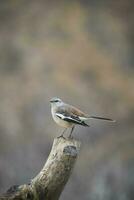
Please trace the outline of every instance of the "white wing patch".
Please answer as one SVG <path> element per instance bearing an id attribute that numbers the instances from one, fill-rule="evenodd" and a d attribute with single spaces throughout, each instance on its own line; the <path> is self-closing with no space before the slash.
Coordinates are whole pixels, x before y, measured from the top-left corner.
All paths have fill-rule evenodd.
<path id="1" fill-rule="evenodd" d="M 56 113 L 56 116 L 64 120 L 65 118 L 65 116 L 64 115 L 60 113 Z"/>
<path id="2" fill-rule="evenodd" d="M 76 122 L 80 122 L 81 121 L 78 117 L 78 119 L 73 118 L 70 116 L 64 116 L 64 115 L 60 113 L 56 113 L 56 116 L 64 120 L 69 119 L 67 120 L 72 120 L 74 122 L 75 121 Z"/>
<path id="3" fill-rule="evenodd" d="M 86 126 L 90 126 L 88 125 L 77 116 L 71 115 L 73 116 L 64 116 L 66 115 L 59 113 L 54 114 L 61 119 L 68 122 L 81 125 Z"/>
<path id="4" fill-rule="evenodd" d="M 79 122 L 82 121 L 78 118 L 77 120 L 74 116 L 74 118 L 70 116 L 66 116 L 60 113 L 56 113 L 56 116 L 60 118 L 60 119 L 67 120 L 74 122 Z"/>

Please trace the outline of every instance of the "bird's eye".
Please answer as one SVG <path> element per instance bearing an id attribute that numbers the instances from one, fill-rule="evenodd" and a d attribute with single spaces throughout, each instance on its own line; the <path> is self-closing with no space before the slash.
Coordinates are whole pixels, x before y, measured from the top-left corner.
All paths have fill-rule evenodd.
<path id="1" fill-rule="evenodd" d="M 55 100 L 55 102 L 59 102 L 59 100 Z"/>

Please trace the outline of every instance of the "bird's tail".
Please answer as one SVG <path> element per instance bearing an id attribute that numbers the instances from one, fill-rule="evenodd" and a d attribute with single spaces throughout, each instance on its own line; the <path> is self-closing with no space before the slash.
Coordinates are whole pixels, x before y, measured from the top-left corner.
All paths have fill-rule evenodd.
<path id="1" fill-rule="evenodd" d="M 105 120 L 111 122 L 117 122 L 115 120 L 108 118 L 96 116 L 89 116 L 90 119 L 96 119 Z"/>

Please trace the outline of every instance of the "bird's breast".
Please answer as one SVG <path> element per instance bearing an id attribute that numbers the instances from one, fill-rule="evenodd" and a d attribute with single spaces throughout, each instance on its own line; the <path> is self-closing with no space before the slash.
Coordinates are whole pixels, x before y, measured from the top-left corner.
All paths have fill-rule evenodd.
<path id="1" fill-rule="evenodd" d="M 54 111 L 52 110 L 51 109 L 52 116 L 55 122 L 60 126 L 66 128 L 72 127 L 73 125 L 73 124 L 62 119 L 61 119 L 57 116 L 56 116 Z"/>

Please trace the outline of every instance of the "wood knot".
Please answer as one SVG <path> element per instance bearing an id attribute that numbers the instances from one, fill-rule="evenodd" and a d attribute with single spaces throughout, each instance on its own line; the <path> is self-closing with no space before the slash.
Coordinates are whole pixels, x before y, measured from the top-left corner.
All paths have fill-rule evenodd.
<path id="1" fill-rule="evenodd" d="M 34 197 L 33 193 L 29 191 L 26 195 L 26 200 L 33 200 L 34 198 Z"/>
<path id="2" fill-rule="evenodd" d="M 74 157 L 76 157 L 78 153 L 78 151 L 75 146 L 73 146 L 69 145 L 71 146 L 66 146 L 63 151 L 64 154 Z"/>
<path id="3" fill-rule="evenodd" d="M 19 185 L 15 185 L 11 186 L 7 191 L 6 194 L 12 194 L 18 191 Z"/>

